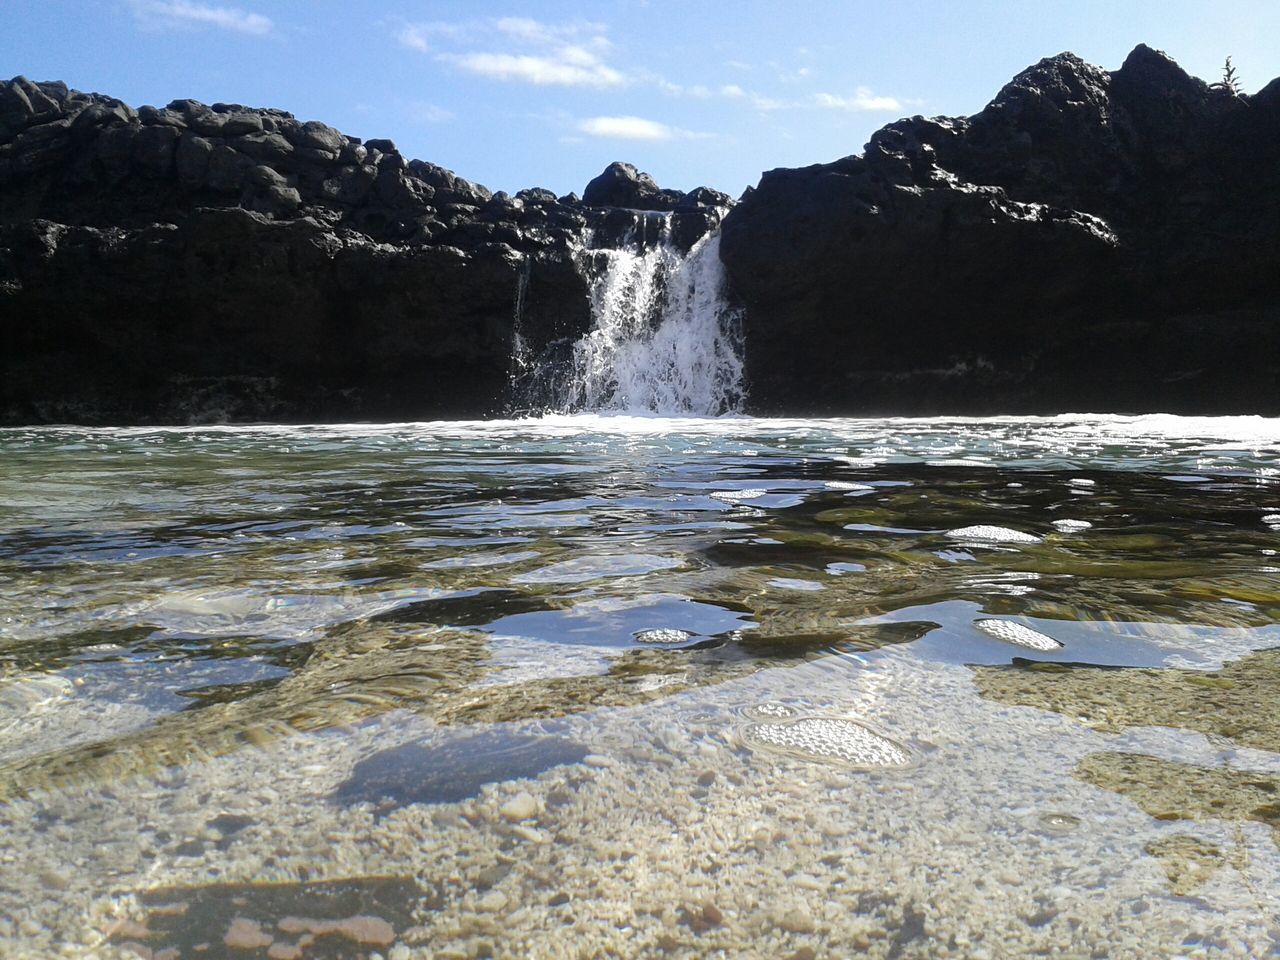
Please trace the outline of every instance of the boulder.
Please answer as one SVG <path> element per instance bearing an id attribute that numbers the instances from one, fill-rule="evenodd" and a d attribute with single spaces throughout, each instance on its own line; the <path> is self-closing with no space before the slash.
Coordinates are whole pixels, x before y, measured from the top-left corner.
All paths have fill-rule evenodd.
<path id="1" fill-rule="evenodd" d="M 277 162 L 287 159 L 294 151 L 293 145 L 284 137 L 278 133 L 259 132 L 242 135 L 227 142 L 242 154 L 259 161 L 268 162 Z"/>
<path id="2" fill-rule="evenodd" d="M 679 203 L 680 195 L 672 191 L 663 191 L 649 174 L 638 171 L 634 165 L 622 162 L 613 162 L 602 173 L 588 183 L 584 190 L 582 202 L 590 206 L 615 207 L 642 210 L 671 210 Z"/>
<path id="3" fill-rule="evenodd" d="M 230 193 L 241 191 L 247 170 L 255 164 L 249 158 L 224 143 L 217 143 L 213 147 L 208 159 L 206 186 L 214 191 Z"/>
<path id="4" fill-rule="evenodd" d="M 182 136 L 177 145 L 175 156 L 176 172 L 180 182 L 189 187 L 200 187 L 206 182 L 210 161 L 214 148 L 213 142 L 204 137 L 188 132 Z"/>
<path id="5" fill-rule="evenodd" d="M 301 148 L 310 148 L 337 154 L 341 151 L 346 144 L 344 139 L 340 133 L 332 128 L 317 121 L 308 121 L 302 125 L 295 141 L 297 146 Z"/>
<path id="6" fill-rule="evenodd" d="M 177 144 L 182 135 L 180 130 L 171 126 L 144 126 L 133 140 L 133 150 L 132 157 L 135 167 L 145 175 L 156 178 L 165 178 L 172 172 Z"/>
<path id="7" fill-rule="evenodd" d="M 226 137 L 232 137 L 262 132 L 264 128 L 264 120 L 260 114 L 241 110 L 219 114 L 220 130 L 215 131 Z M 203 130 L 200 132 L 215 132 Z"/>

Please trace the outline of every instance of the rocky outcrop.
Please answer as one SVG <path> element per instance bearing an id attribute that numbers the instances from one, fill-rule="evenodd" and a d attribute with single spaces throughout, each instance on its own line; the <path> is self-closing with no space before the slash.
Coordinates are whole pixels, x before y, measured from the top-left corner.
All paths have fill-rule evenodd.
<path id="1" fill-rule="evenodd" d="M 873 134 L 863 154 L 808 168 L 771 170 L 725 220 L 720 250 L 734 289 L 745 303 L 748 377 L 753 405 L 759 412 L 890 413 L 1126 411 L 1280 413 L 1280 80 L 1249 97 L 1209 87 L 1161 53 L 1141 45 L 1112 73 L 1065 54 L 1044 60 L 1015 77 L 981 113 L 968 118 L 909 118 Z"/>
<path id="2" fill-rule="evenodd" d="M 589 227 L 604 234 L 623 232 L 645 214 L 621 208 L 631 197 L 559 198 L 544 188 L 497 194 L 430 163 L 405 159 L 390 140 L 361 140 L 281 111 L 183 100 L 137 110 L 112 98 L 20 78 L 0 83 L 0 315 L 6 347 L 0 354 L 0 423 L 178 423 L 214 420 L 341 420 L 493 415 L 507 405 L 517 325 L 526 351 L 578 337 L 591 325 L 587 287 L 572 254 Z M 675 202 L 677 236 L 689 246 L 720 218 L 708 192 L 658 191 Z"/>
<path id="3" fill-rule="evenodd" d="M 521 360 L 564 357 L 592 322 L 580 246 L 650 239 L 689 247 L 724 218 L 720 253 L 744 315 L 748 396 L 756 413 L 995 413 L 1068 411 L 1280 412 L 1280 79 L 1249 97 L 1202 83 L 1157 51 L 1140 46 L 1112 73 L 1063 53 L 1025 70 L 972 118 L 905 118 L 875 133 L 862 155 L 797 170 L 770 170 L 736 207 L 714 190 L 670 191 L 629 164 L 613 163 L 577 197 L 534 188 L 509 197 L 402 154 L 390 140 L 362 140 L 277 110 L 183 100 L 136 110 L 113 98 L 19 78 L 0 86 L 0 423 L 176 423 L 215 420 L 350 420 L 492 415 L 511 408 L 511 386 Z"/>

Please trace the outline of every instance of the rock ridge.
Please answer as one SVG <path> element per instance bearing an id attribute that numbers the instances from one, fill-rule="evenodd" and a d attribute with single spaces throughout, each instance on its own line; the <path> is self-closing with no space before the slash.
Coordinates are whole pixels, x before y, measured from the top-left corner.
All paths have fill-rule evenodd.
<path id="1" fill-rule="evenodd" d="M 1067 52 L 1042 60 L 1013 78 L 982 111 L 968 118 L 914 117 L 890 123 L 872 136 L 862 154 L 808 168 L 770 170 L 725 220 L 720 251 L 733 287 L 746 306 L 747 367 L 752 399 L 760 413 L 1050 413 L 1070 411 L 1280 414 L 1280 79 L 1250 97 L 1210 86 L 1188 74 L 1165 54 L 1141 44 L 1110 73 Z"/>
<path id="2" fill-rule="evenodd" d="M 0 309 L 7 345 L 0 353 L 0 423 L 153 423 L 397 419 L 492 415 L 511 409 L 519 358 L 561 357 L 592 323 L 581 247 L 650 235 L 657 215 L 670 219 L 666 236 L 686 249 L 717 224 L 732 294 L 743 304 L 748 396 L 754 413 L 812 414 L 1135 412 L 1280 413 L 1280 78 L 1247 96 L 1193 78 L 1162 52 L 1140 45 L 1112 72 L 1063 52 L 1022 70 L 972 117 L 905 117 L 873 133 L 861 154 L 803 168 L 768 170 L 737 204 L 715 190 L 667 191 L 631 164 L 613 163 L 576 197 L 538 188 L 496 193 L 433 164 L 404 157 L 389 139 L 362 140 L 279 110 L 185 100 L 138 108 L 58 82 L 0 81 Z"/>
<path id="3" fill-rule="evenodd" d="M 405 158 L 390 139 L 362 139 L 276 109 L 182 99 L 135 109 L 116 98 L 20 77 L 0 82 L 0 302 L 9 348 L 0 359 L 0 423 L 110 423 L 415 418 L 493 415 L 509 404 L 516 325 L 527 350 L 570 341 L 590 327 L 588 291 L 572 255 L 589 230 L 606 242 L 632 229 L 645 210 L 671 210 L 673 239 L 687 248 L 721 219 L 729 198 L 710 190 L 664 191 L 630 165 L 612 164 L 616 196 L 582 200 L 539 188 L 496 193 L 429 162 Z M 661 196 L 664 206 L 643 202 L 643 190 Z"/>

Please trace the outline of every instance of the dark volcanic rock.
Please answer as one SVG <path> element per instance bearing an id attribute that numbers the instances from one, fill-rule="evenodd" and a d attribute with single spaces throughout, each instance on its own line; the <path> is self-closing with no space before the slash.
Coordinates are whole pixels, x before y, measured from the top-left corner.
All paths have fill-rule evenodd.
<path id="1" fill-rule="evenodd" d="M 1273 84 L 1252 98 L 1210 89 L 1158 52 L 1140 45 L 1114 73 L 1088 65 L 1069 53 L 1046 59 L 1014 78 L 981 113 L 967 119 L 914 117 L 888 125 L 872 137 L 863 155 L 802 169 L 770 171 L 724 220 L 721 252 L 733 286 L 746 305 L 747 364 L 752 403 L 760 411 L 868 413 L 1147 411 L 1280 413 L 1280 108 Z"/>
<path id="2" fill-rule="evenodd" d="M 679 195 L 672 196 L 673 191 L 662 191 L 649 174 L 638 171 L 636 167 L 628 163 L 614 161 L 602 173 L 587 184 L 583 194 L 583 202 L 587 205 L 621 207 L 640 210 L 673 210 L 679 199 Z"/>
<path id="3" fill-rule="evenodd" d="M 498 195 L 433 164 L 405 158 L 389 139 L 360 140 L 278 110 L 185 100 L 135 110 L 117 100 L 20 77 L 0 84 L 0 399 L 0 422 L 132 423 L 484 416 L 502 411 L 513 382 L 556 376 L 592 319 L 581 244 L 674 243 L 686 250 L 723 220 L 722 255 L 735 296 L 744 304 L 748 391 L 756 411 L 856 413 L 1047 412 L 1070 410 L 1280 413 L 1280 79 L 1250 97 L 1205 85 L 1158 52 L 1141 46 L 1111 73 L 1062 53 L 1022 72 L 972 118 L 904 118 L 875 133 L 862 155 L 797 170 L 772 170 L 736 205 L 713 190 L 671 191 L 628 164 L 613 163 L 577 197 L 536 188 Z"/>
<path id="4" fill-rule="evenodd" d="M 523 290 L 525 338 L 574 336 L 590 324 L 586 284 L 571 266 L 570 250 L 586 220 L 554 199 L 532 219 L 522 203 L 503 211 L 504 220 L 467 239 L 466 228 L 491 192 L 435 165 L 406 161 L 386 139 L 362 144 L 319 122 L 300 123 L 285 112 L 183 100 L 135 111 L 118 101 L 18 79 L 0 83 L 0 313 L 5 319 L 6 350 L 0 352 L 0 422 L 127 423 L 477 416 L 501 412 L 508 391 L 517 290 Z M 441 223 L 441 207 L 452 204 L 451 231 Z"/>
<path id="5" fill-rule="evenodd" d="M 574 253 L 589 222 L 603 223 L 618 213 L 537 189 L 499 196 L 437 165 L 404 158 L 389 139 L 354 139 L 318 121 L 301 122 L 284 111 L 181 99 L 136 111 L 117 100 L 20 78 L 0 83 L 0 313 L 5 323 L 6 350 L 0 352 L 0 424 L 59 421 L 115 423 L 402 418 L 491 415 L 503 411 L 510 389 L 516 328 L 527 351 L 561 351 L 591 324 L 587 284 L 574 264 Z M 685 204 L 672 229 L 677 241 L 688 247 L 720 220 L 714 191 L 685 196 L 652 187 L 662 210 Z"/>

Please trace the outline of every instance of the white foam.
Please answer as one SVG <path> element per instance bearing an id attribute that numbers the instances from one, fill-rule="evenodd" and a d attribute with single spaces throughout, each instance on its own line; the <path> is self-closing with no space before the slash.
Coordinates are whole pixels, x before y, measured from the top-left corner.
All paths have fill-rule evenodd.
<path id="1" fill-rule="evenodd" d="M 1052 526 L 1060 532 L 1067 533 L 1073 533 L 1082 532 L 1092 528 L 1093 524 L 1087 521 L 1072 519 L 1061 519 L 1052 521 Z"/>
<path id="2" fill-rule="evenodd" d="M 631 242 L 620 249 L 583 251 L 577 261 L 590 280 L 593 327 L 574 347 L 570 377 L 561 385 L 556 407 L 564 409 L 713 416 L 737 410 L 742 398 L 742 365 L 740 319 L 724 298 L 725 283 L 718 231 L 705 236 L 684 256 L 669 238 L 669 221 L 665 222 L 661 243 L 647 247 Z"/>
<path id="3" fill-rule="evenodd" d="M 974 626 L 986 634 L 1002 641 L 1041 651 L 1054 651 L 1062 648 L 1063 644 L 1058 640 L 1016 622 L 998 619 L 982 619 L 975 622 Z"/>
<path id="4" fill-rule="evenodd" d="M 992 525 L 974 525 L 947 531 L 947 536 L 959 540 L 974 542 L 1013 543 L 1034 544 L 1042 542 L 1040 537 L 1020 531 Z"/>

